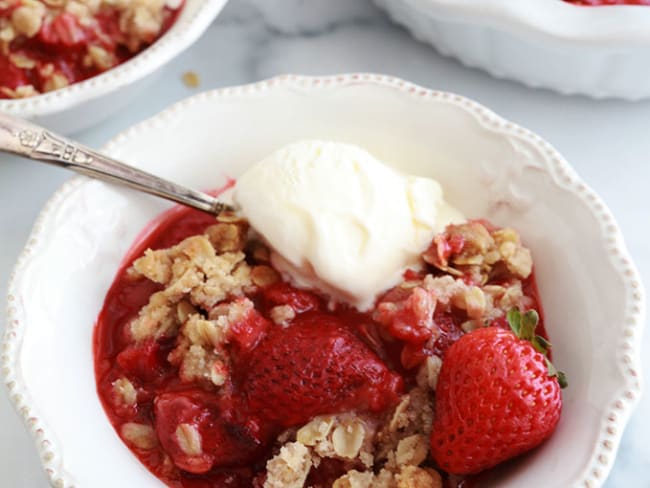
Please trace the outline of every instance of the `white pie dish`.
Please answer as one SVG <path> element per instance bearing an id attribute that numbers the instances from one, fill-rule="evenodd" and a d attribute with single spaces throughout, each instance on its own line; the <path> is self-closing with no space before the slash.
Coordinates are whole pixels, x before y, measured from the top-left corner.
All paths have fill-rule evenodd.
<path id="1" fill-rule="evenodd" d="M 116 137 L 104 148 L 109 154 L 179 182 L 201 188 L 218 188 L 228 176 L 236 177 L 248 165 L 286 143 L 303 138 L 323 138 L 358 144 L 383 160 L 397 162 L 408 171 L 436 176 L 444 186 L 449 201 L 470 217 L 483 217 L 518 228 L 533 253 L 550 337 L 554 344 L 554 362 L 568 373 L 571 385 L 564 395 L 565 408 L 558 430 L 548 443 L 519 462 L 500 481 L 499 487 L 535 486 L 535 480 L 544 479 L 546 488 L 600 487 L 611 468 L 625 424 L 640 395 L 639 349 L 644 309 L 642 285 L 615 222 L 605 205 L 580 179 L 556 151 L 537 136 L 501 118 L 480 105 L 456 95 L 432 91 L 383 75 L 343 75 L 325 78 L 286 76 L 254 84 L 204 93 L 184 101 Z M 161 486 L 120 440 L 107 419 L 96 394 L 92 360 L 92 327 L 123 256 L 147 223 L 170 204 L 80 176 L 65 184 L 46 205 L 18 262 L 9 287 L 7 328 L 0 365 L 12 400 L 34 438 L 52 485 L 66 487 Z M 251 135 L 251 121 L 266 130 Z"/>
<path id="2" fill-rule="evenodd" d="M 634 100 L 650 97 L 650 85 L 644 82 L 650 75 L 650 64 L 646 61 L 650 55 L 650 6 L 606 6 L 592 7 L 578 6 L 559 0 L 407 0 L 374 0 L 397 22 L 406 26 L 417 39 L 433 45 L 443 55 L 455 57 L 465 65 L 483 69 L 495 77 L 515 80 L 532 87 L 548 88 L 566 94 L 581 94 L 599 98 L 613 97 Z"/>
<path id="3" fill-rule="evenodd" d="M 224 6 L 227 0 L 185 0 L 185 4 L 173 25 L 159 40 L 130 60 L 97 76 L 61 89 L 24 99 L 0 99 L 0 112 L 11 114 L 22 118 L 31 119 L 60 133 L 69 134 L 95 125 L 126 106 L 152 82 L 156 71 L 191 45 L 201 35 Z"/>

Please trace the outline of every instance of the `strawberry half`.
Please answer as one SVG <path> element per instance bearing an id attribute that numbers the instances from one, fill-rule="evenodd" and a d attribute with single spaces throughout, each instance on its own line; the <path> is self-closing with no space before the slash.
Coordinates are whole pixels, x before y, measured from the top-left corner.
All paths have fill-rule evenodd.
<path id="1" fill-rule="evenodd" d="M 523 315 L 514 309 L 507 315 L 512 331 L 496 327 L 481 328 L 463 336 L 448 349 L 444 357 L 436 391 L 435 414 L 431 437 L 431 455 L 441 468 L 453 474 L 465 475 L 480 472 L 536 447 L 552 434 L 559 420 L 562 404 L 560 388 L 567 385 L 563 374 L 556 371 L 546 357 L 550 344 L 533 333 L 538 320 L 537 312 L 530 311 Z"/>
<path id="2" fill-rule="evenodd" d="M 336 413 L 347 410 L 361 410 L 380 411 L 395 403 L 402 388 L 402 379 L 398 374 L 391 372 L 375 353 L 346 327 L 337 317 L 320 312 L 310 312 L 297 317 L 288 328 L 277 327 L 254 349 L 248 360 L 248 369 L 242 383 L 242 388 L 248 400 L 250 411 L 283 427 L 295 426 L 306 422 L 316 415 Z"/>

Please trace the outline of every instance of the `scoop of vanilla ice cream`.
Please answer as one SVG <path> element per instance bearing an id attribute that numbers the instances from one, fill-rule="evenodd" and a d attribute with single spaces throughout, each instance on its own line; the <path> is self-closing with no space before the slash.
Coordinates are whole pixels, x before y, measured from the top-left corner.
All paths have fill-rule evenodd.
<path id="1" fill-rule="evenodd" d="M 382 163 L 361 148 L 347 144 L 319 141 L 301 141 L 282 148 L 249 169 L 236 183 L 232 197 L 254 228 L 274 250 L 272 263 L 298 286 L 317 288 L 362 310 L 372 307 L 378 294 L 397 284 L 406 268 L 419 262 L 419 256 L 429 245 L 434 235 L 451 222 L 463 221 L 464 217 L 444 201 L 441 186 L 432 179 L 405 175 Z"/>

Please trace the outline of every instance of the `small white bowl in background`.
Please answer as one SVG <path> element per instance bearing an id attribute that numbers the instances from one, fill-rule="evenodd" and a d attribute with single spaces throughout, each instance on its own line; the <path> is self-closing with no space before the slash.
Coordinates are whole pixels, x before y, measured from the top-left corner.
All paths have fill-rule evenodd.
<path id="1" fill-rule="evenodd" d="M 580 6 L 559 0 L 375 0 L 375 3 L 387 11 L 393 20 L 407 27 L 418 40 L 432 44 L 443 55 L 455 57 L 467 66 L 481 68 L 496 77 L 515 80 L 532 87 L 548 88 L 565 94 L 582 94 L 597 98 L 611 97 L 636 100 L 650 97 L 650 32 L 650 6 Z"/>
<path id="2" fill-rule="evenodd" d="M 548 143 L 529 131 L 499 117 L 481 105 L 457 95 L 430 90 L 384 75 L 355 74 L 329 77 L 283 76 L 254 84 L 202 93 L 186 100 L 115 137 L 104 149 L 107 154 L 183 184 L 204 189 L 217 188 L 275 149 L 295 140 L 320 138 L 356 144 L 407 172 L 436 177 L 444 187 L 448 201 L 470 218 L 481 217 L 518 229 L 533 254 L 548 332 L 553 343 L 554 363 L 568 374 L 570 385 L 564 392 L 564 411 L 557 431 L 545 444 L 509 467 L 497 481 L 501 488 L 538 486 L 541 479 L 546 488 L 595 488 L 601 485 L 612 466 L 624 428 L 641 392 L 639 354 L 644 311 L 643 288 L 615 221 L 605 205 Z M 63 186 L 46 205 L 17 264 L 9 286 L 7 327 L 0 363 L 11 400 L 33 436 L 52 485 L 65 488 L 159 487 L 163 484 L 146 470 L 115 433 L 97 397 L 92 346 L 93 326 L 123 257 L 143 228 L 170 204 L 147 195 L 78 176 Z"/>
<path id="3" fill-rule="evenodd" d="M 224 6 L 227 0 L 185 0 L 185 4 L 171 28 L 153 44 L 131 59 L 99 75 L 54 91 L 23 99 L 0 99 L 0 111 L 36 122 L 64 134 L 70 134 L 95 125 L 126 106 L 136 97 L 142 94 L 144 89 L 153 79 L 156 71 L 195 42 L 211 23 Z"/>

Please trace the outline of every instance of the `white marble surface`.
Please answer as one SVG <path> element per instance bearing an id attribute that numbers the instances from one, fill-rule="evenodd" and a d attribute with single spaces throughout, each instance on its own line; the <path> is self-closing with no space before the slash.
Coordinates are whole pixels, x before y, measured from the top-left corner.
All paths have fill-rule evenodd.
<path id="1" fill-rule="evenodd" d="M 432 88 L 453 91 L 477 100 L 504 116 L 537 132 L 558 148 L 592 187 L 603 197 L 617 217 L 647 287 L 650 282 L 650 140 L 648 133 L 650 102 L 632 103 L 613 101 L 596 102 L 585 98 L 560 96 L 546 91 L 536 91 L 508 82 L 495 80 L 482 73 L 464 68 L 436 54 L 434 50 L 411 39 L 404 30 L 393 25 L 367 0 L 232 0 L 220 17 L 196 45 L 164 69 L 162 76 L 145 97 L 102 125 L 77 135 L 80 140 L 92 146 L 99 146 L 117 132 L 198 90 L 249 82 L 282 73 L 323 74 L 357 71 L 368 71 L 392 74 Z M 14 262 L 28 236 L 32 224 L 46 198 L 70 175 L 62 170 L 0 156 L 0 296 L 5 296 L 7 280 Z M 10 405 L 4 389 L 0 389 L 0 487 L 39 488 L 47 485 L 31 440 Z M 606 487 L 650 488 L 650 396 L 645 394 L 625 434 L 616 464 Z M 181 81 L 181 74 L 189 69 L 197 72 L 202 80 L 199 89 L 190 91 Z M 643 367 L 646 377 L 650 377 L 650 333 L 645 335 Z"/>

